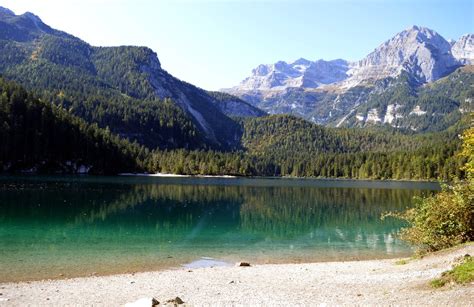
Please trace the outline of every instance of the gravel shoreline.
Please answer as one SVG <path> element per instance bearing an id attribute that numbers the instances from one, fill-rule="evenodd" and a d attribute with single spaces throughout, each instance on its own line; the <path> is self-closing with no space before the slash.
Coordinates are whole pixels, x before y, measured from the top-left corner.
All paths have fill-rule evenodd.
<path id="1" fill-rule="evenodd" d="M 474 306 L 474 284 L 447 286 L 442 289 L 431 289 L 428 282 L 450 268 L 455 261 L 466 254 L 474 255 L 474 244 L 469 244 L 452 250 L 436 253 L 419 260 L 410 260 L 407 264 L 397 265 L 395 259 L 379 260 L 293 264 L 259 265 L 248 267 L 220 267 L 192 269 L 182 269 L 107 276 L 0 284 L 0 306 L 48 305 L 53 306 L 71 305 L 118 306 L 146 297 L 154 297 L 162 303 L 178 296 L 188 305 L 318 305 L 322 304 L 333 305 L 441 305 Z"/>

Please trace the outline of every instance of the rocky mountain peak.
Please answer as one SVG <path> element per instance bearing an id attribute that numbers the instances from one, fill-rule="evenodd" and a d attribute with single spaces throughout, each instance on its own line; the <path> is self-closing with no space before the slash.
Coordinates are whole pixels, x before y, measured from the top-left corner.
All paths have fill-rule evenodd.
<path id="1" fill-rule="evenodd" d="M 294 65 L 303 65 L 307 66 L 311 64 L 311 61 L 308 60 L 303 58 L 300 58 L 298 59 L 291 64 Z"/>
<path id="2" fill-rule="evenodd" d="M 474 64 L 474 34 L 465 34 L 457 41 L 452 45 L 452 49 L 451 50 L 453 55 L 460 63 L 465 64 Z"/>
<path id="3" fill-rule="evenodd" d="M 282 91 L 288 88 L 301 87 L 307 87 L 316 88 L 322 85 L 331 83 L 343 80 L 347 78 L 348 62 L 343 60 L 338 60 L 328 61 L 322 60 L 312 61 L 302 58 L 300 58 L 293 62 L 279 61 L 273 64 L 260 65 L 253 69 L 251 76 L 242 81 L 239 86 L 226 90 L 231 93 L 238 93 L 241 91 L 253 91 L 257 90 L 272 91 Z"/>
<path id="4" fill-rule="evenodd" d="M 28 12 L 21 15 L 16 15 L 15 13 L 8 9 L 0 7 L 0 21 L 3 25 L 1 27 L 3 31 L 0 31 L 0 39 L 10 39 L 22 42 L 35 40 L 45 34 L 50 34 L 52 35 L 70 38 L 74 38 L 73 36 L 54 29 L 47 25 L 35 14 Z"/>
<path id="5" fill-rule="evenodd" d="M 252 75 L 256 75 L 263 76 L 267 75 L 269 72 L 269 67 L 267 65 L 261 64 L 260 65 L 256 67 L 256 68 L 252 70 Z"/>
<path id="6" fill-rule="evenodd" d="M 0 5 L 0 14 L 4 15 L 15 16 L 15 13 L 7 8 L 1 7 Z"/>
<path id="7" fill-rule="evenodd" d="M 424 27 L 416 26 L 412 26 L 396 35 L 382 44 L 366 57 L 355 64 L 353 68 L 349 73 L 353 76 L 348 80 L 350 87 L 366 80 L 382 79 L 388 77 L 396 77 L 403 71 L 407 71 L 416 78 L 419 82 L 430 82 L 438 79 L 453 70 L 458 64 L 456 60 L 451 53 L 451 45 L 443 37 L 433 30 Z"/>
<path id="8" fill-rule="evenodd" d="M 31 20 L 36 23 L 40 23 L 43 24 L 43 23 L 39 16 L 36 15 L 30 12 L 26 12 L 21 16 L 23 16 L 30 19 Z"/>

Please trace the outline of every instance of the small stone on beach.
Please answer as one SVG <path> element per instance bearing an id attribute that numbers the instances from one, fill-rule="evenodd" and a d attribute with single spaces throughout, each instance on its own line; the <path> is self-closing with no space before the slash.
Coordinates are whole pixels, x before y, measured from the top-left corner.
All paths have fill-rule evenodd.
<path id="1" fill-rule="evenodd" d="M 236 266 L 241 267 L 249 267 L 251 266 L 250 263 L 246 262 L 238 262 L 237 261 Z"/>
<path id="2" fill-rule="evenodd" d="M 171 299 L 166 301 L 167 304 L 171 304 L 178 305 L 184 304 L 184 302 L 181 298 L 177 297 L 173 299 Z"/>

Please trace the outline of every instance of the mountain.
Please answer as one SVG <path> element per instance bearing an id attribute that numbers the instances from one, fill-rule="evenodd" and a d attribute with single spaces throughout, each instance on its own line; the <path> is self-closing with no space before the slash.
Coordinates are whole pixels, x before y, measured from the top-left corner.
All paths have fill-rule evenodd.
<path id="1" fill-rule="evenodd" d="M 397 77 L 404 71 L 421 83 L 434 81 L 446 75 L 454 70 L 459 64 L 451 53 L 451 44 L 440 35 L 434 31 L 423 27 L 414 26 L 397 34 L 392 38 L 381 45 L 363 59 L 354 64 L 348 73 L 349 77 L 344 86 L 353 86 L 363 82 L 391 77 Z"/>
<path id="2" fill-rule="evenodd" d="M 109 127 L 112 132 L 153 149 L 192 148 L 232 149 L 240 131 L 238 125 L 221 111 L 220 101 L 206 91 L 178 79 L 163 70 L 155 52 L 148 48 L 131 46 L 109 47 L 95 47 L 69 34 L 53 29 L 42 22 L 40 18 L 29 12 L 19 16 L 6 9 L 0 9 L 0 74 L 9 79 L 14 80 L 45 99 L 50 100 L 91 123 L 96 123 L 103 128 Z M 248 105 L 240 100 L 234 100 L 234 108 L 250 109 Z"/>
<path id="3" fill-rule="evenodd" d="M 348 62 L 343 60 L 325 61 L 321 60 L 313 62 L 302 59 L 290 64 L 281 62 L 271 65 L 261 65 L 254 69 L 250 77 L 242 81 L 239 85 L 225 90 L 272 114 L 286 113 L 294 114 L 323 125 L 341 126 L 390 125 L 397 128 L 404 128 L 425 131 L 441 129 L 472 108 L 470 97 L 444 97 L 441 92 L 437 92 L 435 99 L 430 108 L 440 104 L 440 95 L 452 102 L 435 112 L 427 113 L 413 111 L 417 105 L 426 104 L 427 97 L 432 94 L 423 94 L 424 102 L 417 103 L 413 101 L 419 98 L 418 94 L 426 84 L 430 84 L 452 73 L 462 66 L 474 61 L 473 42 L 473 35 L 465 35 L 456 42 L 450 43 L 435 31 L 422 27 L 414 26 L 399 33 L 379 46 L 362 60 L 355 62 Z M 429 127 L 425 125 L 414 125 L 407 123 L 415 121 L 407 118 L 417 116 L 429 117 L 429 121 L 436 124 Z M 459 73 L 464 81 L 470 82 L 471 69 L 467 69 Z M 471 95 L 468 82 L 461 90 L 467 95 Z M 414 104 L 412 109 L 401 113 L 401 106 L 410 108 L 409 104 Z M 405 87 L 407 95 L 394 95 L 397 90 L 403 91 Z M 391 103 L 375 103 L 375 101 L 391 101 Z M 410 98 L 410 103 L 406 103 L 405 98 Z M 369 105 L 374 106 L 365 111 Z"/>

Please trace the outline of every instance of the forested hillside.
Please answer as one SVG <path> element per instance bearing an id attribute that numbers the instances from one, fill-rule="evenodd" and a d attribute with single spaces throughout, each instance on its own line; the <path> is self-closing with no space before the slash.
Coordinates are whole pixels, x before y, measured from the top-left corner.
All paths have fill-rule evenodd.
<path id="1" fill-rule="evenodd" d="M 36 16 L 29 13 L 18 15 L 5 11 L 0 14 L 0 24 L 3 31 L 0 31 L 0 72 L 4 77 L 15 81 L 46 101 L 51 101 L 90 123 L 95 123 L 102 128 L 108 127 L 112 132 L 153 149 L 158 148 L 163 149 L 186 148 L 194 149 L 211 148 L 223 150 L 232 149 L 239 126 L 221 111 L 218 100 L 205 91 L 172 76 L 162 69 L 156 53 L 149 48 L 132 46 L 110 47 L 94 47 L 77 38 L 49 27 Z"/>
<path id="2" fill-rule="evenodd" d="M 254 119 L 241 120 L 243 132 L 241 142 L 243 150 L 238 152 L 226 153 L 211 151 L 193 151 L 181 150 L 169 152 L 158 151 L 153 153 L 148 165 L 151 171 L 187 174 L 200 174 L 258 176 L 293 176 L 372 179 L 412 179 L 423 180 L 463 178 L 464 174 L 460 167 L 466 161 L 457 155 L 460 145 L 457 133 L 468 124 L 462 123 L 448 131 L 431 134 L 407 134 L 391 129 L 350 129 L 326 128 L 292 116 L 284 115 L 276 115 Z"/>
<path id="3" fill-rule="evenodd" d="M 82 120 L 49 103 L 39 100 L 19 86 L 0 77 L 0 170 L 12 172 L 18 171 L 37 172 L 46 172 L 108 174 L 129 171 L 143 171 L 142 161 L 146 158 L 148 152 L 145 148 L 129 142 L 113 134 L 107 129 L 101 129 L 95 124 L 89 124 Z"/>

